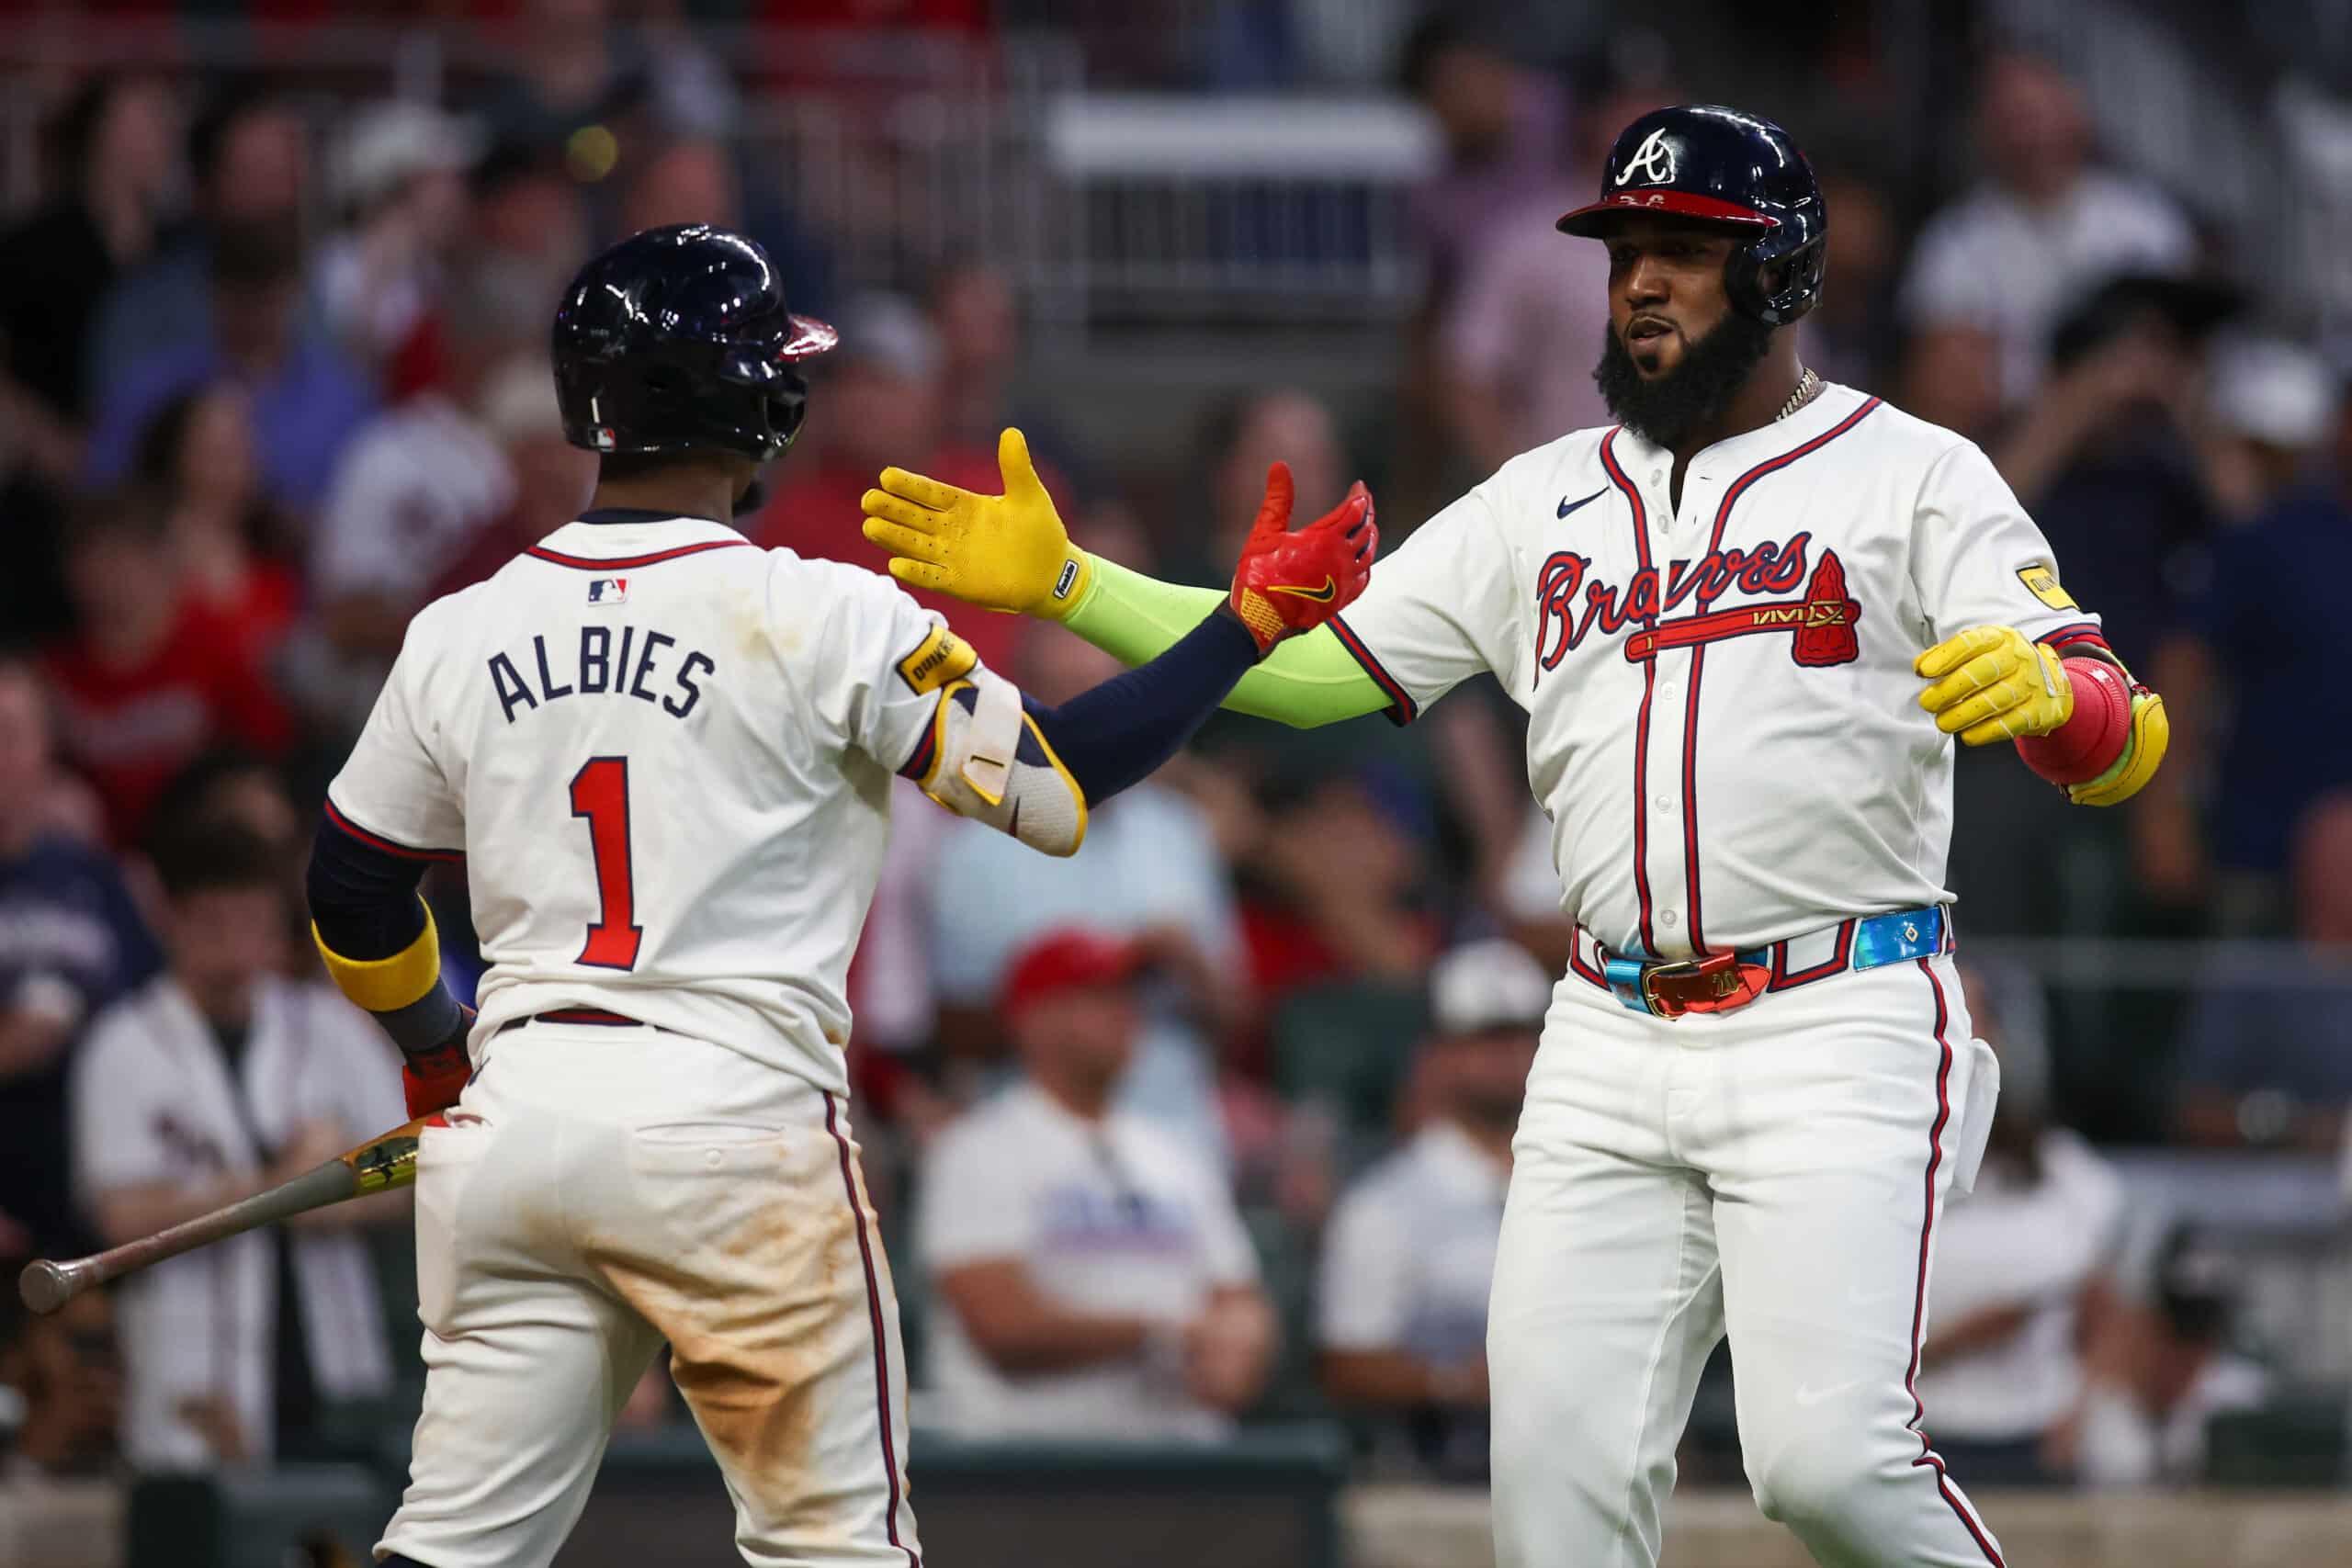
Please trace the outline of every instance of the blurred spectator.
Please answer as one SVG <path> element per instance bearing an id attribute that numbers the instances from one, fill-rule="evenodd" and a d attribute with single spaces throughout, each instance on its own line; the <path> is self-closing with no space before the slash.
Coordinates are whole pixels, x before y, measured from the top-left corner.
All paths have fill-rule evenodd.
<path id="1" fill-rule="evenodd" d="M 2235 1261 L 2184 1227 L 2168 1240 L 2157 1262 L 2154 1308 L 2116 1311 L 2089 1340 L 2086 1354 L 2092 1382 L 2070 1438 L 2078 1475 L 2086 1484 L 2108 1487 L 2196 1487 L 2206 1480 L 2207 1423 L 2218 1414 L 2257 1407 L 2267 1393 L 2270 1377 L 2258 1364 L 2230 1348 L 2229 1340 L 2236 1301 Z"/>
<path id="2" fill-rule="evenodd" d="M 1205 519 L 1190 520 L 1190 531 L 1179 542 L 1182 553 L 1170 562 L 1172 573 L 1183 580 L 1222 586 L 1230 581 L 1233 566 L 1263 498 L 1269 468 L 1278 459 L 1291 466 L 1301 517 L 1336 503 L 1348 483 L 1348 462 L 1332 412 L 1323 400 L 1304 389 L 1279 386 L 1238 393 L 1210 407 L 1200 431 L 1201 468 L 1208 488 Z"/>
<path id="3" fill-rule="evenodd" d="M 2050 1075 L 2047 1045 L 2033 1030 L 2007 1027 L 1996 972 L 1963 962 L 1960 973 L 1976 1033 L 1992 1045 L 2001 1063 L 2000 1094 L 1973 1191 L 1950 1200 L 1937 1229 L 1938 1261 L 1928 1286 L 1928 1333 L 1918 1354 L 1917 1397 L 1929 1414 L 1936 1447 L 1954 1469 L 1985 1486 L 2047 1484 L 2067 1480 L 2062 1429 L 2084 1393 L 2084 1372 L 2079 1348 L 2085 1314 L 2101 1314 L 2113 1292 L 2110 1270 L 2125 1211 L 2118 1173 L 2076 1134 L 2046 1121 Z"/>
<path id="4" fill-rule="evenodd" d="M 232 820 L 180 818 L 159 838 L 153 857 L 166 897 L 167 973 L 99 1018 L 73 1068 L 74 1165 L 82 1201 L 108 1245 L 143 1236 L 303 1172 L 401 1119 L 396 1056 L 371 1022 L 323 985 L 289 983 L 284 863 L 278 849 Z M 228 1240 L 141 1273 L 119 1293 L 129 1376 L 127 1448 L 140 1469 L 196 1469 L 265 1461 L 313 1438 L 323 1400 L 381 1394 L 391 1375 L 372 1263 L 353 1227 L 400 1221 L 406 1200 L 373 1198 L 316 1211 L 300 1221 Z"/>
<path id="5" fill-rule="evenodd" d="M 293 544 L 291 525 L 262 491 L 251 400 L 241 387 L 225 380 L 175 398 L 158 412 L 140 441 L 133 470 L 137 484 L 164 502 L 164 538 L 186 592 L 243 637 L 255 662 L 266 662 L 293 623 L 300 601 L 300 580 L 275 554 Z"/>
<path id="6" fill-rule="evenodd" d="M 530 141 L 506 141 L 493 142 L 470 172 L 468 229 L 462 246 L 473 288 L 506 298 L 518 315 L 509 331 L 528 331 L 536 347 L 565 286 L 592 249 L 588 218 L 577 183 L 567 174 L 559 152 Z M 456 329 L 444 323 L 442 338 Z"/>
<path id="7" fill-rule="evenodd" d="M 478 410 L 492 369 L 544 330 L 545 315 L 523 315 L 523 304 L 505 287 L 517 279 L 501 272 L 470 271 L 450 286 L 444 315 L 444 373 L 441 380 L 377 415 L 362 428 L 335 471 L 311 560 L 311 583 L 328 658 L 303 674 L 314 703 L 334 726 L 356 733 L 405 635 L 410 618 L 427 603 L 433 587 L 516 504 L 516 478 L 504 449 L 485 426 Z"/>
<path id="8" fill-rule="evenodd" d="M 729 130 L 737 111 L 735 92 L 723 66 L 683 26 L 662 26 L 636 38 L 615 24 L 610 0 L 522 0 L 506 39 L 510 73 L 494 85 L 483 107 L 499 133 L 563 147 L 582 178 L 600 179 L 610 170 L 616 142 L 651 119 L 654 125 L 714 136 Z"/>
<path id="9" fill-rule="evenodd" d="M 1002 489 L 993 436 L 984 448 L 943 445 L 940 436 L 943 350 L 929 321 L 909 301 L 896 295 L 870 294 L 850 301 L 840 317 L 841 346 L 826 358 L 797 447 L 774 470 L 774 494 L 749 530 L 764 547 L 789 547 L 803 557 L 838 560 L 879 570 L 885 555 L 864 539 L 859 499 L 884 467 L 897 465 L 978 491 L 994 493 Z M 989 666 L 1002 671 L 1016 668 L 1025 624 L 1022 617 L 990 614 L 941 594 L 911 590 L 916 601 L 940 613 Z M 1071 514 L 1066 485 L 1048 467 L 1039 473 L 1066 515 Z"/>
<path id="10" fill-rule="evenodd" d="M 2052 336 L 2049 378 L 1991 452 L 1996 466 L 2049 540 L 2073 597 L 2098 615 L 2109 641 L 2128 662 L 2150 660 L 2162 638 L 2178 625 L 2204 569 L 2213 520 L 2189 438 L 2198 416 L 2192 403 L 2206 339 L 2235 299 L 2211 285 L 2137 275 L 2111 279 L 2066 313 Z"/>
<path id="11" fill-rule="evenodd" d="M 139 266 L 151 253 L 175 171 L 175 107 L 168 90 L 154 77 L 130 74 L 94 79 L 71 98 L 51 129 L 54 194 L 49 201 L 0 233 L 0 405 L 37 469 L 51 482 L 64 484 L 79 470 L 79 434 L 93 400 L 82 354 L 103 298 L 118 278 Z"/>
<path id="12" fill-rule="evenodd" d="M 940 432 L 944 443 L 993 454 L 1001 431 L 1009 425 L 1022 429 L 1034 457 L 1060 471 L 1091 503 L 1102 487 L 1074 433 L 1063 428 L 1053 411 L 1018 397 L 1014 389 L 1023 354 L 1023 320 L 1012 282 L 1001 269 L 982 262 L 965 260 L 948 265 L 933 278 L 927 302 L 929 317 L 942 350 Z"/>
<path id="13" fill-rule="evenodd" d="M 1832 170 L 1820 176 L 1824 208 L 1832 215 L 1825 274 L 1830 280 L 1815 308 L 1805 316 L 1800 332 L 1803 361 L 1826 378 L 1875 393 L 1888 389 L 1893 369 L 1886 352 L 1892 337 L 1895 272 L 1901 258 L 1901 234 L 1885 186 L 1871 178 Z"/>
<path id="14" fill-rule="evenodd" d="M 84 346 L 107 289 L 151 254 L 175 170 L 174 101 L 160 82 L 142 75 L 96 77 L 74 95 L 50 127 L 50 200 L 0 230 L 0 515 L 10 523 L 11 568 L 0 586 L 0 622 L 19 637 L 47 637 L 62 629 L 63 595 L 57 537 L 66 492 L 81 471 L 87 419 L 96 398 L 85 371 Z"/>
<path id="15" fill-rule="evenodd" d="M 2269 973 L 2207 983 L 2196 998 L 2183 1039 L 2179 1073 L 2178 1132 L 2197 1145 L 2272 1146 L 2330 1154 L 2338 1149 L 2352 1102 L 2352 982 L 2345 978 L 2345 961 L 2352 953 L 2352 792 L 2325 795 L 2299 815 L 2290 832 L 2295 936 L 2309 945 L 2310 976 L 2301 981 Z"/>
<path id="16" fill-rule="evenodd" d="M 578 517 L 594 488 L 596 468 L 595 455 L 571 446 L 563 433 L 550 364 L 534 353 L 509 357 L 487 375 L 477 406 L 481 428 L 502 450 L 514 479 L 514 498 L 501 520 L 478 534 L 469 550 L 442 573 L 428 592 L 435 599 L 483 580 L 557 528 Z"/>
<path id="17" fill-rule="evenodd" d="M 1991 329 L 1960 321 L 1909 332 L 1903 343 L 1895 368 L 1895 400 L 1905 411 L 1982 444 L 1992 442 L 2000 431 L 2006 400 L 2000 379 L 2001 344 Z"/>
<path id="18" fill-rule="evenodd" d="M 625 179 L 614 232 L 627 234 L 677 223 L 707 223 L 744 232 L 763 245 L 795 311 L 828 318 L 833 260 L 822 243 L 786 210 L 775 182 L 761 182 L 747 195 L 739 159 L 723 140 L 689 134 L 649 144 L 622 165 Z"/>
<path id="19" fill-rule="evenodd" d="M 2312 479 L 2312 464 L 2335 433 L 2341 398 L 2338 383 L 2319 354 L 2277 337 L 2232 336 L 2218 344 L 2211 356 L 2206 391 L 2207 479 L 2222 515 L 2235 521 L 2255 521 L 2291 490 Z"/>
<path id="20" fill-rule="evenodd" d="M 14 1296 L 0 1308 L 0 1395 L 13 1391 L 22 1404 L 12 1444 L 9 1433 L 0 1432 L 0 1483 L 15 1480 L 68 1480 L 107 1475 L 115 1470 L 120 1453 L 123 1393 L 122 1360 L 111 1298 L 104 1290 L 83 1292 L 53 1314 L 41 1315 L 15 1311 Z"/>
<path id="21" fill-rule="evenodd" d="M 1368 1171 L 1342 1199 L 1327 1234 L 1318 1290 L 1318 1368 L 1322 1388 L 1337 1405 L 1391 1418 L 1396 1429 L 1420 1465 L 1447 1479 L 1477 1479 L 1486 1475 L 1488 1390 L 1484 1351 L 1487 1299 L 1518 1120 L 1552 987 L 1528 953 L 1508 941 L 1487 940 L 1454 949 L 1439 961 L 1430 975 L 1433 1032 L 1420 1060 L 1431 1115 L 1405 1146 Z"/>
<path id="22" fill-rule="evenodd" d="M 2029 53 L 2004 51 L 1984 62 L 1976 87 L 1975 136 L 1984 178 L 1975 190 L 1930 218 L 1916 238 L 1902 311 L 1915 333 L 1987 330 L 1998 340 L 2000 385 L 2006 403 L 2019 402 L 2036 389 L 2051 327 L 2079 298 L 2111 274 L 2184 272 L 2194 259 L 2194 235 L 2175 204 L 2154 188 L 2093 164 L 2094 131 L 2078 87 L 2055 63 Z"/>
<path id="23" fill-rule="evenodd" d="M 723 144 L 710 140 L 681 139 L 663 143 L 637 164 L 625 189 L 617 231 L 624 234 L 681 223 L 702 223 L 734 228 L 741 224 L 741 201 L 735 169 Z M 796 298 L 794 307 L 805 309 Z"/>
<path id="24" fill-rule="evenodd" d="M 1272 1363 L 1275 1329 L 1247 1232 L 1216 1168 L 1141 1120 L 1110 1108 L 1111 1090 L 1131 1060 L 1143 1013 L 1131 979 L 1141 953 L 1081 929 L 1063 929 L 1032 944 L 1012 969 L 1003 1007 L 1027 1077 L 942 1133 L 923 1167 L 917 1249 L 944 1310 L 934 1315 L 933 1375 L 945 1420 L 975 1435 L 1077 1438 L 1214 1438 L 1258 1395 Z"/>
<path id="25" fill-rule="evenodd" d="M 49 649 L 43 660 L 60 711 L 64 750 L 97 789 L 118 843 L 135 839 L 164 784 L 180 767 L 218 739 L 233 739 L 266 755 L 277 755 L 292 739 L 289 718 L 264 681 L 245 636 L 183 586 L 163 536 L 164 502 L 153 495 L 134 491 L 85 503 L 76 515 L 66 543 L 66 566 L 79 631 Z"/>
<path id="26" fill-rule="evenodd" d="M 1442 401 L 1454 437 L 1484 476 L 1510 457 L 1573 431 L 1611 423 L 1593 379 L 1608 318 L 1608 247 L 1560 234 L 1553 225 L 1565 208 L 1540 186 L 1526 203 L 1503 211 L 1464 249 L 1461 282 L 1435 323 L 1434 354 L 1445 393 Z M 1680 92 L 1660 74 L 1593 76 L 1577 102 L 1572 165 L 1559 182 L 1569 206 L 1582 202 L 1600 186 L 1608 152 L 1621 129 L 1650 109 L 1678 101 Z"/>
<path id="27" fill-rule="evenodd" d="M 462 123 L 429 104 L 396 99 L 357 110 L 345 128 L 333 167 L 334 196 L 345 223 L 322 245 L 317 265 L 320 300 L 329 329 L 355 363 L 373 369 L 384 366 L 421 330 L 436 299 L 447 263 L 462 234 L 469 208 L 465 173 L 477 151 Z"/>
<path id="28" fill-rule="evenodd" d="M 2222 530 L 2212 546 L 2211 575 L 2185 635 L 2155 667 L 2178 709 L 2176 767 L 2183 783 L 2210 757 L 2210 840 L 2220 921 L 2233 934 L 2276 934 L 2290 919 L 2286 885 L 2290 833 L 2322 795 L 2352 782 L 2352 691 L 2317 672 L 2338 669 L 2352 653 L 2352 631 L 2332 590 L 2352 569 L 2352 404 L 2338 403 L 2334 470 L 2285 483 L 2245 525 Z M 2218 416 L 2225 431 L 2235 430 L 2241 483 L 2268 487 L 2301 467 L 2310 454 L 2281 444 L 2302 434 L 2305 410 L 2256 410 L 2250 389 Z M 2274 384 L 2264 395 L 2285 400 L 2308 395 Z"/>
<path id="29" fill-rule="evenodd" d="M 1500 39 L 1446 6 L 1430 10 L 1405 41 L 1400 67 L 1401 85 L 1432 114 L 1443 143 L 1445 167 L 1412 196 L 1408 220 L 1430 265 L 1430 300 L 1442 312 L 1487 240 L 1523 215 L 1565 211 L 1577 192 L 1566 169 L 1569 130 L 1564 95 L 1554 82 L 1530 66 Z"/>
<path id="30" fill-rule="evenodd" d="M 290 247 L 298 234 L 310 176 L 307 130 L 290 105 L 266 83 L 241 82 L 219 90 L 202 106 L 188 129 L 187 155 L 195 184 L 195 222 L 141 268 L 126 276 L 107 296 L 85 344 L 85 386 L 96 401 L 126 378 L 135 365 L 160 354 L 201 345 L 216 335 L 213 247 L 227 231 L 262 230 L 283 235 Z"/>
<path id="31" fill-rule="evenodd" d="M 115 865 L 103 852 L 57 825 L 59 785 L 42 685 L 29 662 L 0 652 L 0 1233 L 67 1240 L 83 1235 L 71 1198 L 64 1096 L 67 1051 L 89 1017 L 153 976 L 161 959 Z"/>
<path id="32" fill-rule="evenodd" d="M 1050 861 L 978 824 L 952 820 L 940 834 L 931 881 L 929 949 L 943 1012 L 940 1035 L 949 1049 L 971 1053 L 993 1033 L 991 1010 L 1024 951 L 1052 930 L 1080 924 L 1134 944 L 1153 967 L 1152 981 L 1139 989 L 1146 1011 L 1129 1066 L 1118 1081 L 1114 1102 L 1221 1166 L 1227 1155 L 1215 1094 L 1219 1043 L 1250 1017 L 1252 999 L 1237 906 L 1207 819 L 1190 799 L 1149 780 L 1091 813 L 1085 844 L 1070 862 Z M 1074 637 L 1056 636 L 1035 641 L 1020 678 L 1023 690 L 1046 703 L 1062 702 L 1118 672 L 1116 660 Z"/>
<path id="33" fill-rule="evenodd" d="M 320 502 L 338 457 L 370 412 L 373 398 L 323 331 L 304 325 L 300 243 L 290 223 L 253 223 L 222 228 L 213 234 L 205 253 L 206 307 L 195 333 L 171 333 L 101 384 L 101 402 L 86 463 L 87 477 L 101 486 L 119 482 L 130 467 L 141 433 L 170 400 L 223 379 L 241 385 L 250 395 L 265 488 L 275 503 L 306 523 Z"/>
<path id="34" fill-rule="evenodd" d="M 1309 773 L 1276 778 L 1262 787 L 1263 829 L 1245 862 L 1242 915 L 1253 976 L 1268 1004 L 1301 987 L 1353 977 L 1407 985 L 1419 982 L 1439 945 L 1438 923 L 1419 907 L 1429 870 L 1420 842 L 1399 818 L 1395 799 L 1373 777 Z"/>

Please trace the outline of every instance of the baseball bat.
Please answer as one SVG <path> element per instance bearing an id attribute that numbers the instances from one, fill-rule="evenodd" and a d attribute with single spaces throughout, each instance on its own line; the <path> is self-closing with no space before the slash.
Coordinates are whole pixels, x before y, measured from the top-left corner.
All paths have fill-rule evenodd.
<path id="1" fill-rule="evenodd" d="M 437 1118 L 430 1116 L 411 1122 L 360 1145 L 296 1178 L 151 1235 L 84 1258 L 65 1261 L 36 1260 L 23 1269 L 17 1285 L 23 1302 L 34 1314 L 51 1314 L 84 1292 L 158 1262 L 209 1244 L 315 1209 L 360 1196 L 409 1185 L 415 1178 L 419 1133 Z"/>

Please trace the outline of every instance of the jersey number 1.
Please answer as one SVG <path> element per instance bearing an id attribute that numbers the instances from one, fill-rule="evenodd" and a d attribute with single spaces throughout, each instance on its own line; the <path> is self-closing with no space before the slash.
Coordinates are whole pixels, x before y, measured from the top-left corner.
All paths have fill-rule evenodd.
<path id="1" fill-rule="evenodd" d="M 588 820 L 600 903 L 599 919 L 588 927 L 578 964 L 624 970 L 633 969 L 641 943 L 642 928 L 635 922 L 627 758 L 599 757 L 587 761 L 570 783 L 571 815 Z"/>

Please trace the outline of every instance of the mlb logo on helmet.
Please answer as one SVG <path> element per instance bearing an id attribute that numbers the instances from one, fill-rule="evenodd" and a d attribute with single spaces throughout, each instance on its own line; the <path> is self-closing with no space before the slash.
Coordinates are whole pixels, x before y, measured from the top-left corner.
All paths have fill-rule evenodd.
<path id="1" fill-rule="evenodd" d="M 627 579 L 622 578 L 591 579 L 587 586 L 587 602 L 594 605 L 613 605 L 626 604 L 628 599 Z"/>

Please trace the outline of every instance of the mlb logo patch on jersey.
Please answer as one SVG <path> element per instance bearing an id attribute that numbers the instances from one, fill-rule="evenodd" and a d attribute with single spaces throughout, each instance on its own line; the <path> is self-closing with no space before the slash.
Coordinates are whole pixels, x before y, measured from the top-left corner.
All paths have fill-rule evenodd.
<path id="1" fill-rule="evenodd" d="M 628 580 L 624 578 L 590 579 L 587 585 L 587 602 L 593 605 L 617 605 L 628 602 Z"/>

